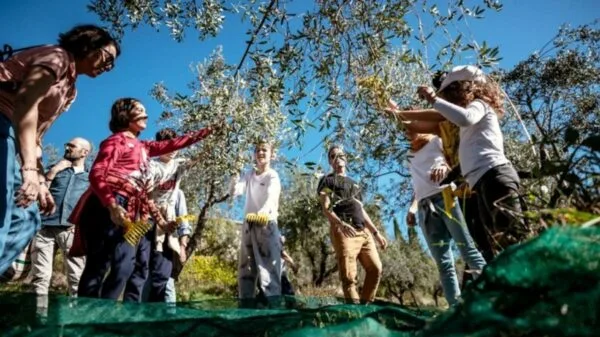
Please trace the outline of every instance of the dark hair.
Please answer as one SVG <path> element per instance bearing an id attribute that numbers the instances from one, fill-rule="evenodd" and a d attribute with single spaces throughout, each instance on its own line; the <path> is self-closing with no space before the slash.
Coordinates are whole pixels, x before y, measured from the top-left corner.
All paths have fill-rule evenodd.
<path id="1" fill-rule="evenodd" d="M 158 141 L 166 140 L 176 138 L 177 136 L 177 134 L 175 130 L 171 128 L 165 128 L 158 131 L 155 136 L 155 140 Z"/>
<path id="2" fill-rule="evenodd" d="M 343 152 L 343 148 L 342 146 L 338 144 L 335 144 L 330 146 L 327 152 L 327 157 L 329 160 L 330 155 L 333 150 L 337 149 Z"/>
<path id="3" fill-rule="evenodd" d="M 129 127 L 130 121 L 130 114 L 134 107 L 136 103 L 142 104 L 139 100 L 132 98 L 120 98 L 114 102 L 111 108 L 111 118 L 109 122 L 109 129 L 114 133 L 119 132 L 125 130 Z"/>
<path id="4" fill-rule="evenodd" d="M 75 59 L 82 59 L 86 57 L 92 52 L 113 43 L 117 52 L 116 56 L 120 56 L 120 45 L 106 30 L 94 25 L 78 25 L 67 32 L 59 35 L 58 44 L 64 49 L 74 55 Z"/>
<path id="5" fill-rule="evenodd" d="M 432 83 L 433 87 L 437 90 L 439 90 L 441 85 L 443 81 L 447 75 L 447 73 L 443 71 L 439 70 L 433 74 L 432 81 Z"/>

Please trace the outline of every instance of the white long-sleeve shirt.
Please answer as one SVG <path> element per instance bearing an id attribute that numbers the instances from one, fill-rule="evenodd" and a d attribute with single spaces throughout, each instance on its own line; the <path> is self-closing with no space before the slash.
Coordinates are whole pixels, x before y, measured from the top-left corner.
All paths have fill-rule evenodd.
<path id="1" fill-rule="evenodd" d="M 253 213 L 262 213 L 267 214 L 270 220 L 277 220 L 278 214 L 279 199 L 281 191 L 281 186 L 279 177 L 277 172 L 273 169 L 269 169 L 258 176 L 254 170 L 249 171 L 238 180 L 232 182 L 230 194 L 234 196 L 239 196 L 246 193 L 245 207 L 244 214 Z"/>
<path id="2" fill-rule="evenodd" d="M 442 115 L 447 119 L 460 127 L 459 159 L 462 174 L 472 188 L 478 181 L 489 169 L 509 162 L 504 153 L 503 137 L 496 112 L 486 103 L 480 100 L 476 100 L 470 103 L 465 109 L 442 99 L 437 98 L 432 106 Z"/>

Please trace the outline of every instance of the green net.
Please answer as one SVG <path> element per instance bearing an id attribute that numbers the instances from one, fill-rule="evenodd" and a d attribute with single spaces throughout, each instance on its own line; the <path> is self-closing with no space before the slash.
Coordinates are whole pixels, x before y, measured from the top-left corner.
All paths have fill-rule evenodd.
<path id="1" fill-rule="evenodd" d="M 563 228 L 550 229 L 536 239 L 506 251 L 487 267 L 483 275 L 463 293 L 463 302 L 448 312 L 411 309 L 387 302 L 380 302 L 367 306 L 343 304 L 339 298 L 320 298 L 288 297 L 272 309 L 238 309 L 236 299 L 207 300 L 198 302 L 178 303 L 176 307 L 160 303 L 136 304 L 104 300 L 50 296 L 47 316 L 36 315 L 36 297 L 30 294 L 14 293 L 0 293 L 0 330 L 3 336 L 282 336 L 577 336 L 597 336 L 600 329 L 600 265 L 600 228 Z"/>

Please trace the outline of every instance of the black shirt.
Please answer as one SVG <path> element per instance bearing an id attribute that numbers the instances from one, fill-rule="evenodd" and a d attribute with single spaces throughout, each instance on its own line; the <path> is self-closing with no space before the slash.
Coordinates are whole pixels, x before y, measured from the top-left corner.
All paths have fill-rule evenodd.
<path id="1" fill-rule="evenodd" d="M 355 181 L 348 177 L 331 173 L 321 178 L 319 182 L 317 191 L 320 195 L 323 192 L 327 194 L 331 201 L 333 212 L 343 221 L 358 229 L 363 229 L 365 221 L 362 210 L 362 198 L 359 185 Z"/>

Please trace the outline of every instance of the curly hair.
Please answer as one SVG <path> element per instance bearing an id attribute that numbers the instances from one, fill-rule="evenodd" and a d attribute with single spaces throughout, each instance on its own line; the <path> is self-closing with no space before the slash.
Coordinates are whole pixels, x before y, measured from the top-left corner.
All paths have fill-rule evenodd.
<path id="1" fill-rule="evenodd" d="M 106 30 L 94 25 L 79 25 L 66 32 L 59 35 L 58 42 L 59 46 L 71 53 L 77 59 L 82 59 L 86 57 L 92 52 L 113 43 L 117 52 L 116 56 L 120 56 L 120 45 Z"/>
<path id="2" fill-rule="evenodd" d="M 440 96 L 449 102 L 462 107 L 465 107 L 472 102 L 477 99 L 481 100 L 491 106 L 499 117 L 504 116 L 504 99 L 498 84 L 489 80 L 485 82 L 461 81 L 450 83 L 440 94 Z"/>
<path id="3" fill-rule="evenodd" d="M 121 98 L 114 102 L 111 108 L 111 118 L 109 122 L 109 127 L 110 131 L 114 133 L 126 130 L 129 126 L 131 119 L 130 115 L 131 111 L 135 108 L 136 104 L 142 104 L 139 100 L 132 98 Z"/>
<path id="4" fill-rule="evenodd" d="M 175 130 L 171 128 L 165 128 L 158 131 L 155 136 L 155 140 L 158 141 L 167 140 L 172 139 L 177 137 L 177 134 Z"/>

